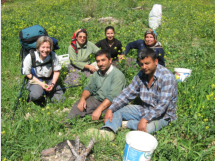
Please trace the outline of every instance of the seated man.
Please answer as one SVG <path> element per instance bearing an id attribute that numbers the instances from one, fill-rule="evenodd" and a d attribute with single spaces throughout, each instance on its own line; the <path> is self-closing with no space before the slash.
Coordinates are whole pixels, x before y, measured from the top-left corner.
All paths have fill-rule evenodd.
<path id="1" fill-rule="evenodd" d="M 130 85 L 129 85 L 113 100 L 112 104 L 107 111 L 105 115 L 105 125 L 101 128 L 100 132 L 109 134 L 111 132 L 117 132 L 118 128 L 122 126 L 122 121 L 127 120 L 124 126 L 130 129 L 143 131 L 146 132 L 151 133 L 160 129 L 165 126 L 167 126 L 170 121 L 176 120 L 176 112 L 177 90 L 177 83 L 174 75 L 167 69 L 161 65 L 158 64 L 158 60 L 156 57 L 156 53 L 152 50 L 154 49 L 146 48 L 139 53 L 138 58 L 141 64 L 141 70 L 133 79 Z M 127 105 L 131 100 L 135 99 L 138 93 L 142 102 L 142 106 L 138 105 Z"/>
<path id="2" fill-rule="evenodd" d="M 83 117 L 88 114 L 92 114 L 92 120 L 98 120 L 102 113 L 105 113 L 106 111 L 105 109 L 109 107 L 116 96 L 120 94 L 120 93 L 126 85 L 126 81 L 125 77 L 122 72 L 110 64 L 113 62 L 110 54 L 108 50 L 100 50 L 95 54 L 95 58 L 99 69 L 98 71 L 93 73 L 92 77 L 87 86 L 85 87 L 80 100 L 77 101 L 73 106 L 71 110 L 66 119 L 71 119 L 74 117 L 79 116 Z"/>

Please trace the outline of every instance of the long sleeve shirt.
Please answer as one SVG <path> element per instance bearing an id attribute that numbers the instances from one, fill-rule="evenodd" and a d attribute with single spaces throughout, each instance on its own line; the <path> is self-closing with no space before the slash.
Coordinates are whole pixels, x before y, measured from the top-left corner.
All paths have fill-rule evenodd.
<path id="1" fill-rule="evenodd" d="M 177 89 L 177 83 L 175 77 L 169 70 L 162 66 L 158 64 L 154 75 L 154 79 L 152 83 L 150 88 L 148 88 L 148 84 L 147 75 L 142 71 L 141 71 L 135 76 L 130 84 L 113 100 L 112 105 L 108 108 L 111 109 L 113 113 L 114 112 L 128 104 L 131 100 L 135 99 L 137 95 L 140 95 L 140 98 L 142 102 L 142 106 L 139 105 L 139 110 L 142 117 L 143 118 L 150 122 L 157 119 L 158 118 L 169 119 L 172 121 L 177 119 L 176 114 Z"/>
<path id="2" fill-rule="evenodd" d="M 100 47 L 101 49 L 105 49 L 109 51 L 111 55 L 112 58 L 115 59 L 116 59 L 118 55 L 121 55 L 122 51 L 122 45 L 120 41 L 114 38 L 114 42 L 112 46 L 110 47 L 108 43 L 107 39 L 100 40 L 100 41 L 96 43 L 96 46 Z"/>
<path id="3" fill-rule="evenodd" d="M 91 53 L 95 54 L 99 49 L 96 45 L 89 41 L 87 41 L 87 43 L 81 48 L 78 43 L 77 41 L 76 44 L 78 49 L 78 53 L 76 55 L 75 49 L 70 45 L 68 48 L 68 52 L 70 59 L 71 64 L 72 64 L 78 68 L 80 69 L 84 69 L 84 67 L 86 64 L 90 64 L 90 57 L 89 57 Z"/>
<path id="4" fill-rule="evenodd" d="M 120 93 L 124 88 L 126 84 L 126 80 L 124 74 L 119 70 L 115 67 L 111 65 L 111 66 L 104 76 L 103 76 L 99 70 L 93 73 L 92 77 L 89 82 L 87 86 L 83 89 L 86 90 L 88 90 L 91 94 L 93 96 L 99 101 L 101 102 L 105 100 L 103 99 L 107 99 L 111 102 L 112 102 L 114 98 L 120 94 Z"/>
<path id="5" fill-rule="evenodd" d="M 147 48 L 147 46 L 145 44 L 144 40 L 138 40 L 136 41 L 135 41 L 128 43 L 126 47 L 124 52 L 122 53 L 125 55 L 127 55 L 131 48 L 132 49 L 137 49 L 137 58 L 138 56 L 138 55 L 142 49 Z M 164 56 L 164 52 L 162 47 L 160 43 L 161 42 L 155 43 L 160 45 L 156 45 L 152 47 L 149 48 L 155 49 L 154 50 L 157 56 L 159 64 L 163 66 L 165 66 Z"/>

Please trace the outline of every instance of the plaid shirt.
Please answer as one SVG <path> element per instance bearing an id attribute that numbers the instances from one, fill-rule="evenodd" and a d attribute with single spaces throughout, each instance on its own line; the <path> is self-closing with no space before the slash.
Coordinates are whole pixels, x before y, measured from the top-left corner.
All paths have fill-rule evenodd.
<path id="1" fill-rule="evenodd" d="M 152 83 L 150 88 L 148 88 L 148 86 L 147 75 L 142 71 L 141 71 L 134 77 L 132 81 L 120 94 L 120 95 L 115 98 L 114 99 L 111 106 L 108 108 L 111 109 L 113 113 L 114 112 L 128 104 L 131 100 L 135 99 L 138 94 L 140 94 L 140 98 L 142 101 L 142 106 L 139 105 L 139 110 L 142 117 L 143 118 L 150 122 L 157 119 L 161 118 L 173 121 L 177 119 L 176 112 L 177 90 L 177 83 L 175 77 L 169 70 L 162 66 L 158 64 L 154 75 L 154 79 Z"/>

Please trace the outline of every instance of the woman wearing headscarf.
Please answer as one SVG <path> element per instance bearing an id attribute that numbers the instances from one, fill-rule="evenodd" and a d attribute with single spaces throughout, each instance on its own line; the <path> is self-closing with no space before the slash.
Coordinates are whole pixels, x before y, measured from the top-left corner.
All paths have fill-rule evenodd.
<path id="1" fill-rule="evenodd" d="M 74 34 L 72 38 L 72 41 L 68 48 L 68 52 L 71 64 L 69 65 L 68 70 L 68 74 L 65 79 L 65 83 L 67 84 L 74 85 L 78 84 L 79 79 L 80 75 L 77 73 L 82 72 L 87 77 L 89 77 L 93 72 L 97 71 L 96 67 L 90 64 L 90 56 L 91 54 L 95 54 L 99 49 L 96 45 L 91 42 L 87 40 L 87 33 L 86 29 L 78 29 Z"/>
<path id="2" fill-rule="evenodd" d="M 164 52 L 161 44 L 157 39 L 157 34 L 154 30 L 150 29 L 146 31 L 144 36 L 144 40 L 139 40 L 128 43 L 126 47 L 124 53 L 123 51 L 123 55 L 120 55 L 119 58 L 121 59 L 126 55 L 127 55 L 131 48 L 132 49 L 137 49 L 137 55 L 142 49 L 146 48 L 150 48 L 154 49 L 155 52 L 157 56 L 159 62 L 157 62 L 161 65 L 165 66 L 164 57 Z M 138 60 L 137 63 L 139 64 Z"/>

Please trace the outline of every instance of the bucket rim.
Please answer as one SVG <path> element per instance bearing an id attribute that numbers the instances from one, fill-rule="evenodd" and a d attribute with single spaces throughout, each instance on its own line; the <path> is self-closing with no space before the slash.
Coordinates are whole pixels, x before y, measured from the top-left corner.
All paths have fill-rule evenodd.
<path id="1" fill-rule="evenodd" d="M 126 144 L 127 144 L 132 148 L 139 151 L 146 152 L 153 151 L 157 148 L 158 144 L 158 142 L 156 138 L 152 135 L 148 133 L 141 131 L 131 131 L 126 134 Z M 136 144 L 137 142 L 134 143 L 134 138 L 132 143 L 131 135 L 139 135 L 135 137 L 138 138 L 136 137 L 140 137 L 139 136 L 142 135 L 141 137 L 146 138 L 148 138 L 148 139 L 144 140 L 145 139 L 139 140 L 138 139 L 138 144 Z M 149 143 L 149 137 L 150 139 L 150 143 Z M 146 144 L 142 143 L 145 142 L 146 142 Z M 148 147 L 145 145 L 148 144 Z M 141 144 L 141 145 L 139 144 L 140 142 Z"/>

